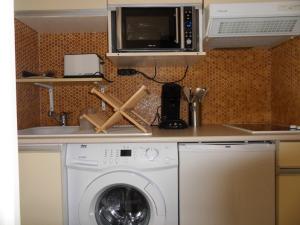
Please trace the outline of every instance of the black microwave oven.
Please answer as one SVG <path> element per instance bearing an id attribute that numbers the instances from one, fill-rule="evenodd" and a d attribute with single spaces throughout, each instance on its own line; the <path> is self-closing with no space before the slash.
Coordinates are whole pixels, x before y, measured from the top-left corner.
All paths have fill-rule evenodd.
<path id="1" fill-rule="evenodd" d="M 150 52 L 161 51 L 159 52 L 168 51 L 198 51 L 199 47 L 199 10 L 193 6 L 182 6 L 180 7 L 121 7 L 116 9 L 113 15 L 114 27 L 114 50 L 117 52 Z"/>

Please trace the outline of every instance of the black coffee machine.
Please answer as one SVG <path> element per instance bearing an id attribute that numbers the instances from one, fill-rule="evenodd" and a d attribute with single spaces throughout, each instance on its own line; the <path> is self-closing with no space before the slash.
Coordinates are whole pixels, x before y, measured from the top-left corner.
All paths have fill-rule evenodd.
<path id="1" fill-rule="evenodd" d="M 186 122 L 181 119 L 180 118 L 180 107 L 181 91 L 182 87 L 180 85 L 173 83 L 167 83 L 162 86 L 161 103 L 161 121 L 159 124 L 159 128 L 170 129 L 180 129 L 187 128 L 187 126 Z"/>

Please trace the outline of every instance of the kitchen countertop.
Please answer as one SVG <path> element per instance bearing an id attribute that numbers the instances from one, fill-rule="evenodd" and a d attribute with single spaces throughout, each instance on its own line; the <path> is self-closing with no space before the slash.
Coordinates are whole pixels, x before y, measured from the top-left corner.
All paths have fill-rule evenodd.
<path id="1" fill-rule="evenodd" d="M 96 134 L 90 135 L 62 136 L 58 135 L 49 137 L 41 136 L 38 135 L 29 137 L 19 137 L 19 145 L 26 144 L 55 144 L 78 143 L 84 144 L 89 143 L 100 143 L 109 142 L 113 143 L 122 142 L 187 142 L 222 141 L 265 141 L 263 140 L 271 141 L 275 140 L 290 141 L 300 141 L 300 134 L 251 134 L 247 132 L 240 130 L 228 127 L 221 125 L 204 125 L 196 129 L 190 128 L 179 130 L 170 130 L 160 129 L 156 127 L 152 127 L 152 136 L 118 136 L 94 135 Z"/>

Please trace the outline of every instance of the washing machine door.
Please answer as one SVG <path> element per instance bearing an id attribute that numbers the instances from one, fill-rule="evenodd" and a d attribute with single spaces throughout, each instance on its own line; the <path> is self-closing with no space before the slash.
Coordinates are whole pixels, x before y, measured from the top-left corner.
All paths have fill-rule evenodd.
<path id="1" fill-rule="evenodd" d="M 165 224 L 166 209 L 164 199 L 156 185 L 152 183 L 146 178 L 136 173 L 129 171 L 120 171 L 118 172 L 111 172 L 99 177 L 90 184 L 86 189 L 80 201 L 79 212 L 80 225 L 151 225 L 149 224 L 161 225 Z"/>

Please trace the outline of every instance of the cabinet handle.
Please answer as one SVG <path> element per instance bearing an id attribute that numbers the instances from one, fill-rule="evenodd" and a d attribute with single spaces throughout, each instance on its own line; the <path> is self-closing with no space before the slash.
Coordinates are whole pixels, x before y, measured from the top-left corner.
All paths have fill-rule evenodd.
<path id="1" fill-rule="evenodd" d="M 174 9 L 176 10 L 176 16 L 175 14 L 176 19 L 175 17 L 176 21 L 176 40 L 175 41 L 178 45 L 179 41 L 179 17 L 178 8 Z M 183 32 L 185 31 L 180 31 Z"/>
<path id="2" fill-rule="evenodd" d="M 288 168 L 280 168 L 279 171 L 279 175 L 285 175 L 292 174 L 296 174 L 300 175 L 300 168 L 294 168 L 296 169 Z"/>

